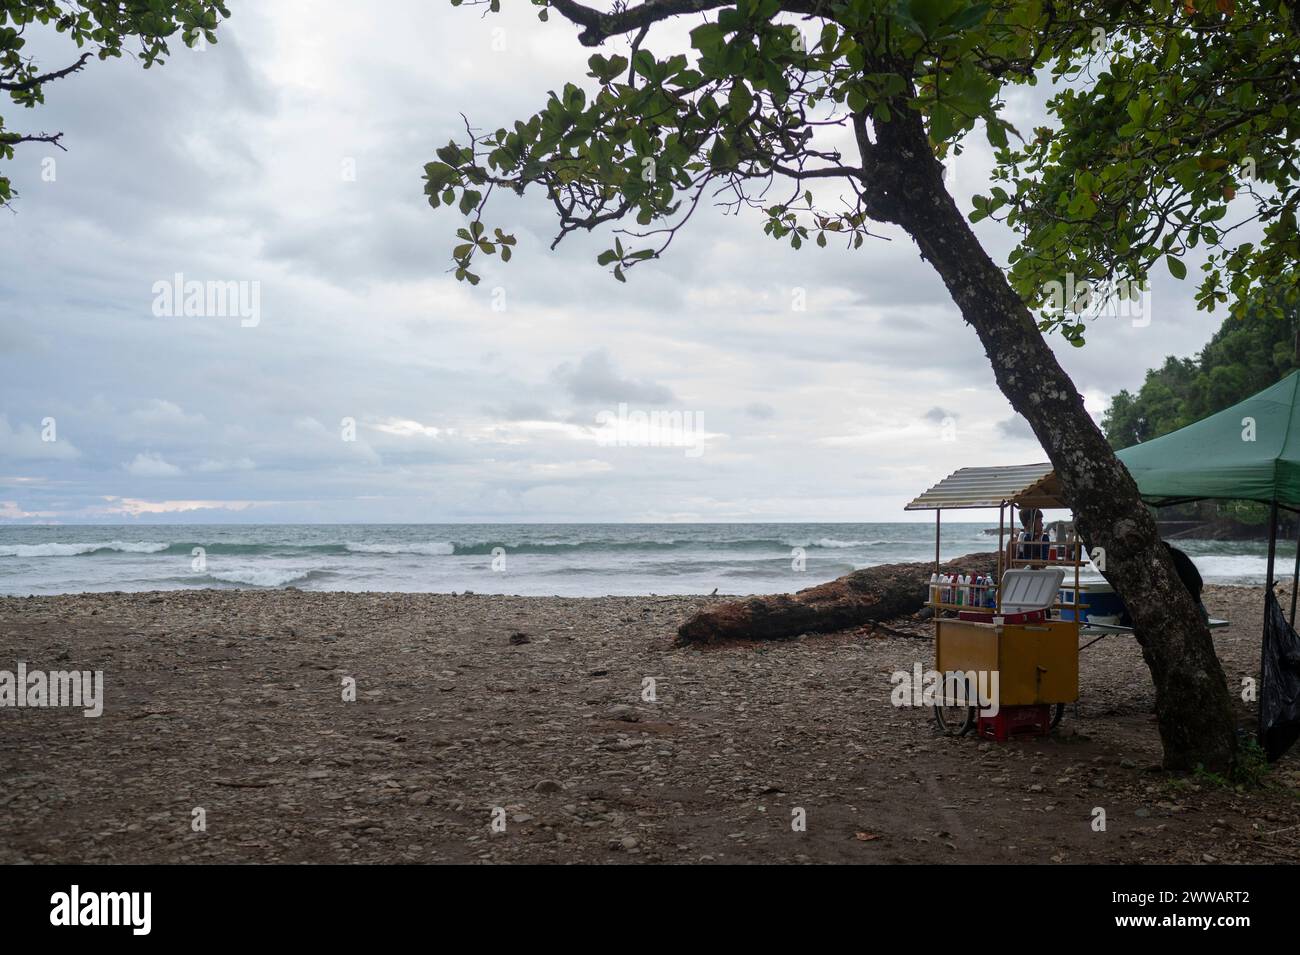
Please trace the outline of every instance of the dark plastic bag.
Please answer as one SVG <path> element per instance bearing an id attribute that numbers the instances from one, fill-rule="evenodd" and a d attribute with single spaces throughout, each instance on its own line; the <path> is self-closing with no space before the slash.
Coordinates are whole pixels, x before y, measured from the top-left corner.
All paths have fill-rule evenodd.
<path id="1" fill-rule="evenodd" d="M 1300 637 L 1287 621 L 1274 594 L 1270 592 L 1266 598 L 1262 661 L 1262 683 L 1260 695 L 1259 741 L 1269 761 L 1277 761 L 1300 737 Z"/>

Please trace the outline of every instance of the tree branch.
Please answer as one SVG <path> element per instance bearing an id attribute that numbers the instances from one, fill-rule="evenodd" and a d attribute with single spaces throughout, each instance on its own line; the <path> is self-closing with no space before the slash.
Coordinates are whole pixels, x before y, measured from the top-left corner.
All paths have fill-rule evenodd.
<path id="1" fill-rule="evenodd" d="M 611 37 L 642 29 L 679 15 L 697 13 L 732 5 L 735 0 L 646 0 L 635 6 L 608 13 L 597 10 L 573 0 L 549 0 L 549 5 L 574 24 L 584 28 L 579 35 L 579 41 L 586 46 L 597 46 Z M 800 0 L 792 3 L 782 3 L 783 12 L 814 14 L 822 5 L 822 0 Z"/>
<path id="2" fill-rule="evenodd" d="M 52 144 L 64 151 L 68 151 L 60 143 L 63 132 L 52 134 L 44 134 L 34 135 L 30 134 L 0 133 L 0 144 L 10 146 L 26 142 L 42 142 Z"/>
<path id="3" fill-rule="evenodd" d="M 34 89 L 49 81 L 65 77 L 82 69 L 93 54 L 90 51 L 82 54 L 75 63 L 64 69 L 36 76 L 20 82 L 8 82 L 0 81 L 0 90 L 15 92 L 21 92 Z"/>

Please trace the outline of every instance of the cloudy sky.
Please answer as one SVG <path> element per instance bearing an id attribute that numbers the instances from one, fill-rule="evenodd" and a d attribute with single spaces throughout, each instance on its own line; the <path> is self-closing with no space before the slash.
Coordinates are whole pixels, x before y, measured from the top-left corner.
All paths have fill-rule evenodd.
<path id="1" fill-rule="evenodd" d="M 479 287 L 457 283 L 446 270 L 458 214 L 429 209 L 422 195 L 422 167 L 464 124 L 494 129 L 535 112 L 551 88 L 582 79 L 588 54 L 560 17 L 544 25 L 521 0 L 494 18 L 438 0 L 287 0 L 258 4 L 236 0 L 214 47 L 176 53 L 163 69 L 141 70 L 134 60 L 100 63 L 49 87 L 40 111 L 4 109 L 10 129 L 63 131 L 67 153 L 28 144 L 6 168 L 21 196 L 0 224 L 0 522 L 239 521 L 282 522 L 902 520 L 905 501 L 958 466 L 1042 461 L 1044 455 L 995 387 L 983 349 L 911 242 L 899 233 L 861 248 L 793 251 L 764 237 L 758 217 L 700 213 L 662 261 L 639 266 L 622 286 L 593 260 L 608 238 L 574 238 L 549 252 L 553 221 L 544 200 L 500 197 L 494 219 L 520 236 L 513 262 L 485 261 Z M 1085 349 L 1057 348 L 1094 414 L 1166 355 L 1195 353 L 1220 320 L 1194 312 L 1190 287 L 1159 276 L 1151 293 L 1151 324 L 1099 320 Z M 189 281 L 240 283 L 257 317 L 169 315 L 157 302 L 156 284 Z M 953 188 L 963 202 L 987 185 L 988 153 L 978 141 L 956 164 Z M 640 429 L 636 412 L 677 413 L 688 435 Z M 51 69 L 73 59 L 56 39 L 36 38 L 31 46 Z M 1005 257 L 1011 238 L 996 223 L 980 223 L 988 248 Z M 1032 119 L 1032 105 L 1015 99 L 1011 116 Z"/>

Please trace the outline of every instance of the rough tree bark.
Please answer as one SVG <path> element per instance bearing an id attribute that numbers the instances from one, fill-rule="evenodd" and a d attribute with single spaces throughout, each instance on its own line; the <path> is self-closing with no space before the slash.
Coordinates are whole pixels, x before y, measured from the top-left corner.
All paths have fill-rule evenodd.
<path id="1" fill-rule="evenodd" d="M 1235 760 L 1236 738 L 1230 695 L 1207 626 L 1178 577 L 1135 484 L 1084 407 L 1083 401 L 1001 268 L 987 254 L 942 182 L 942 167 L 934 157 L 920 116 L 900 99 L 892 122 L 877 124 L 875 143 L 868 140 L 864 124 L 858 123 L 859 144 L 872 179 L 867 185 L 872 214 L 903 227 L 941 277 L 965 320 L 974 328 L 992 365 L 997 385 L 1017 412 L 1025 417 L 1055 468 L 1080 533 L 1090 549 L 1101 548 L 1100 570 L 1127 604 L 1156 690 L 1156 709 L 1166 769 L 1191 769 L 1199 765 L 1218 771 L 1230 768 Z"/>
<path id="2" fill-rule="evenodd" d="M 934 564 L 909 562 L 866 568 L 790 595 L 773 595 L 720 603 L 696 613 L 678 628 L 678 642 L 712 644 L 735 640 L 787 639 L 807 633 L 827 633 L 916 613 L 924 606 Z M 998 554 L 983 553 L 964 556 L 941 566 L 941 572 L 951 574 L 995 574 Z"/>

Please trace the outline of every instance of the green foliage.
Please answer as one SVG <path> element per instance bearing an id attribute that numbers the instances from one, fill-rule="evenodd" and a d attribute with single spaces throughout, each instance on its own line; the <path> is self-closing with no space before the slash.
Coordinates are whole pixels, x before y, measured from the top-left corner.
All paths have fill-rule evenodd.
<path id="1" fill-rule="evenodd" d="M 1300 307 L 1290 307 L 1281 318 L 1275 317 L 1271 308 L 1247 309 L 1241 318 L 1227 318 L 1199 355 L 1193 359 L 1167 357 L 1163 366 L 1149 371 L 1137 395 L 1125 390 L 1114 396 L 1103 420 L 1103 431 L 1116 450 L 1172 432 L 1247 398 L 1300 368 Z M 1253 523 L 1249 513 L 1233 514 L 1246 523 Z"/>
<path id="2" fill-rule="evenodd" d="M 126 55 L 137 56 L 145 69 L 164 61 L 171 51 L 169 41 L 178 36 L 190 48 L 201 40 L 215 44 L 219 18 L 231 16 L 223 0 L 0 0 L 0 89 L 19 107 L 33 108 L 43 103 L 47 84 L 78 72 L 90 58 L 106 59 Z M 32 25 L 50 29 L 69 38 L 82 53 L 76 60 L 50 65 L 39 64 L 25 52 Z M 33 140 L 57 144 L 59 136 L 8 131 L 0 116 L 0 160 L 13 159 L 16 145 Z M 0 175 L 0 206 L 14 198 L 9 178 Z M 139 46 L 137 51 L 125 48 L 128 42 Z"/>
<path id="3" fill-rule="evenodd" d="M 1201 308 L 1251 301 L 1278 314 L 1298 301 L 1300 273 L 1287 267 L 1300 253 L 1296 221 L 1298 167 L 1291 147 L 1300 132 L 1300 36 L 1296 11 L 1281 0 L 1156 0 L 1142 4 L 1030 0 L 720 0 L 716 3 L 632 2 L 604 12 L 576 0 L 531 0 L 542 12 L 559 11 L 590 47 L 617 36 L 633 41 L 630 56 L 595 54 L 585 80 L 553 93 L 541 112 L 491 133 L 472 133 L 455 158 L 431 166 L 424 187 L 432 206 L 453 205 L 479 219 L 492 185 L 520 193 L 536 185 L 556 207 L 560 240 L 571 231 L 621 224 L 615 244 L 598 257 L 621 280 L 629 267 L 662 254 L 700 203 L 712 202 L 729 212 L 758 210 L 767 236 L 792 245 L 861 247 L 876 221 L 900 222 L 899 202 L 924 203 L 934 194 L 890 187 L 889 164 L 902 160 L 921 170 L 927 162 L 891 128 L 920 116 L 935 160 L 959 155 L 969 134 L 980 129 L 996 151 L 998 167 L 987 194 L 975 197 L 969 219 L 1002 219 L 1021 235 L 1009 261 L 1012 285 L 1041 316 L 1040 325 L 1082 345 L 1086 313 L 1050 297 L 1050 283 L 1089 283 L 1096 303 L 1146 284 L 1153 267 L 1188 280 L 1187 252 L 1198 249 L 1209 253 L 1196 295 Z M 1021 133 L 1002 114 L 1008 89 L 1048 76 L 1060 84 L 1049 102 L 1053 125 Z M 709 19 L 691 29 L 689 49 L 664 51 L 651 26 L 701 10 Z M 1239 225 L 1259 222 L 1264 239 L 1244 243 Z M 457 258 L 457 274 L 469 280 L 472 261 Z M 496 0 L 452 0 L 494 11 Z M 812 188 L 814 180 L 832 183 L 840 194 Z"/>
<path id="4" fill-rule="evenodd" d="M 700 203 L 712 198 L 730 212 L 752 207 L 762 215 L 765 233 L 798 249 L 807 243 L 860 247 L 869 233 L 870 214 L 860 196 L 823 204 L 806 183 L 817 178 L 864 182 L 866 170 L 846 163 L 840 147 L 819 142 L 828 132 L 876 129 L 909 109 L 924 117 L 936 156 L 943 156 L 982 121 L 995 144 L 1006 145 L 1008 126 L 998 115 L 1004 74 L 1030 75 L 1048 16 L 1041 7 L 962 0 L 846 0 L 830 3 L 739 0 L 717 4 L 716 18 L 691 29 L 689 51 L 660 52 L 638 37 L 630 57 L 592 55 L 584 88 L 572 84 L 553 92 L 541 112 L 492 133 L 473 133 L 457 155 L 426 167 L 425 191 L 431 205 L 469 208 L 478 217 L 489 185 L 520 192 L 538 185 L 557 207 L 561 239 L 570 232 L 627 220 L 637 224 L 620 232 L 644 247 L 616 242 L 597 259 L 621 280 L 630 266 L 659 256 Z M 585 22 L 605 18 L 582 34 L 585 43 L 634 30 L 617 26 L 653 4 L 628 4 L 625 11 L 598 16 L 592 8 L 534 2 Z M 457 274 L 470 279 L 469 261 L 456 257 Z M 767 189 L 778 179 L 791 188 Z"/>
<path id="5" fill-rule="evenodd" d="M 1068 274 L 1104 289 L 1125 281 L 1145 285 L 1153 269 L 1164 268 L 1177 280 L 1188 277 L 1184 255 L 1198 248 L 1207 254 L 1196 294 L 1199 307 L 1211 311 L 1223 303 L 1237 316 L 1248 306 L 1277 314 L 1300 301 L 1300 274 L 1290 267 L 1300 253 L 1296 216 L 1298 170 L 1293 145 L 1300 131 L 1300 28 L 1295 7 L 1280 0 L 1152 0 L 1148 18 L 1115 23 L 1097 9 L 1097 42 L 1082 56 L 1057 57 L 1052 74 L 1071 82 L 1048 103 L 1057 127 L 1036 129 L 1029 143 L 999 153 L 1001 188 L 976 204 L 977 215 L 998 215 L 1022 234 L 1022 243 L 1011 257 L 1013 285 L 1031 305 L 1043 308 L 1043 328 L 1065 327 L 1073 319 L 1049 303 L 1046 286 Z M 1260 242 L 1243 242 L 1239 227 L 1256 222 L 1264 235 Z"/>
<path id="6" fill-rule="evenodd" d="M 1226 774 L 1207 771 L 1203 765 L 1197 765 L 1193 776 L 1199 781 L 1221 789 L 1229 789 L 1239 792 L 1268 788 L 1271 768 L 1265 752 L 1255 738 L 1244 738 L 1239 741 L 1235 764 Z"/>

